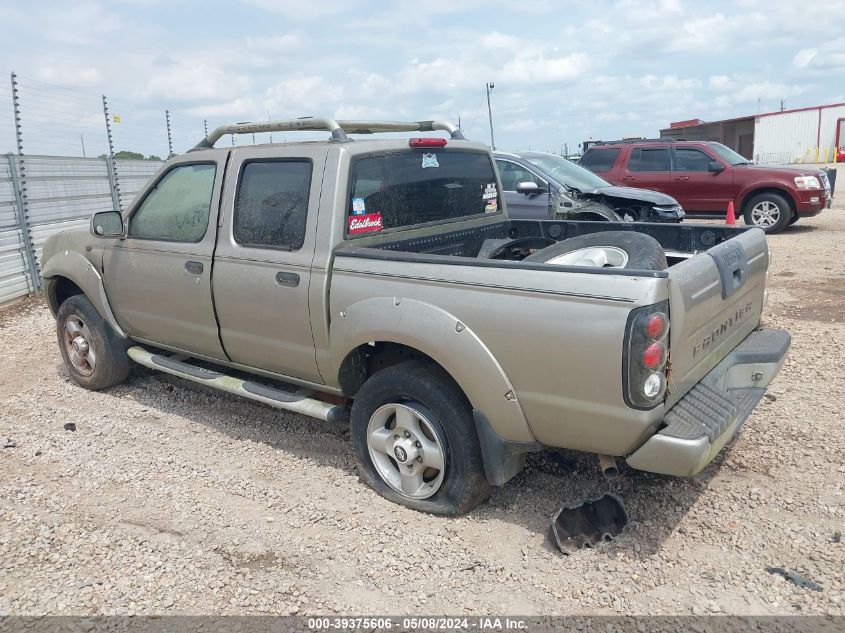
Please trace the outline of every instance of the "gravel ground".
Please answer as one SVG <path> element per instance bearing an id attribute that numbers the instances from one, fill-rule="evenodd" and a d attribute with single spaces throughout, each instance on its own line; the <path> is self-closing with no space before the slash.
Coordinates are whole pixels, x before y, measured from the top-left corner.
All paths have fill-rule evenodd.
<path id="1" fill-rule="evenodd" d="M 0 312 L 0 344 L 6 357 L 0 381 L 0 529 L 0 614 L 249 614 L 253 613 L 346 614 L 705 614 L 843 614 L 845 442 L 842 423 L 845 400 L 845 261 L 841 254 L 845 228 L 845 206 L 841 204 L 772 238 L 771 298 L 763 323 L 788 329 L 795 337 L 787 363 L 737 440 L 697 479 L 679 480 L 625 469 L 618 481 L 604 482 L 590 456 L 551 453 L 532 456 L 527 469 L 469 516 L 451 520 L 423 515 L 384 501 L 358 481 L 346 428 L 284 413 L 236 398 L 198 390 L 161 374 L 139 370 L 127 384 L 101 393 L 84 392 L 69 379 L 56 348 L 53 319 L 41 301 L 31 299 Z M 552 511 L 612 489 L 624 500 L 632 522 L 615 542 L 566 557 L 544 541 Z M 792 570 L 822 586 L 816 592 L 765 571 L 771 566 Z"/>

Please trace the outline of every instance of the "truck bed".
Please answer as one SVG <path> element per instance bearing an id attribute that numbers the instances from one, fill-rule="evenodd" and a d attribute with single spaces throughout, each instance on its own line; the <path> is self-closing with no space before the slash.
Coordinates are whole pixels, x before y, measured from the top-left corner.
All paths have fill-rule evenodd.
<path id="1" fill-rule="evenodd" d="M 768 251 L 763 231 L 716 225 L 676 225 L 566 221 L 490 220 L 445 231 L 443 225 L 392 235 L 388 232 L 348 242 L 335 250 L 330 315 L 354 310 L 355 304 L 385 296 L 389 303 L 410 299 L 424 306 L 433 306 L 463 323 L 487 346 L 512 383 L 534 438 L 544 444 L 624 456 L 637 448 L 660 424 L 665 413 L 758 326 L 764 302 Z M 669 269 L 655 271 L 558 265 L 478 257 L 486 241 L 536 237 L 558 241 L 597 231 L 639 231 L 654 237 L 669 255 Z M 633 309 L 667 300 L 670 320 L 668 391 L 662 406 L 648 410 L 633 410 L 623 399 L 622 353 L 628 317 Z M 429 322 L 405 322 L 404 327 L 430 329 Z"/>
<path id="2" fill-rule="evenodd" d="M 722 225 L 686 225 L 647 223 L 611 223 L 600 221 L 507 220 L 444 232 L 441 224 L 437 232 L 426 235 L 423 231 L 414 231 L 415 237 L 402 237 L 398 234 L 385 233 L 367 238 L 348 242 L 336 251 L 340 255 L 391 259 L 397 261 L 425 261 L 424 255 L 474 258 L 468 264 L 486 266 L 509 266 L 518 263 L 520 267 L 530 268 L 538 266 L 547 267 L 543 264 L 535 265 L 504 260 L 477 259 L 485 240 L 530 237 L 543 237 L 559 241 L 585 234 L 606 231 L 637 231 L 655 238 L 666 251 L 670 266 L 694 254 L 705 251 L 746 231 L 749 227 L 734 227 Z M 640 275 L 644 272 L 614 269 L 590 269 L 591 274 Z M 649 271 L 651 275 L 662 276 L 666 274 Z M 578 272 L 587 272 L 583 267 Z M 462 262 L 452 261 L 456 265 Z"/>

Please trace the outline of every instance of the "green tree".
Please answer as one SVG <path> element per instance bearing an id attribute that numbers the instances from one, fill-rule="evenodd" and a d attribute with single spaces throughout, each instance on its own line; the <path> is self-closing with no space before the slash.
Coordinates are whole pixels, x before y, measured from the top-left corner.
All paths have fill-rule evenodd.
<path id="1" fill-rule="evenodd" d="M 115 159 L 122 159 L 143 160 L 145 156 L 141 153 L 123 150 L 115 153 L 114 156 Z"/>

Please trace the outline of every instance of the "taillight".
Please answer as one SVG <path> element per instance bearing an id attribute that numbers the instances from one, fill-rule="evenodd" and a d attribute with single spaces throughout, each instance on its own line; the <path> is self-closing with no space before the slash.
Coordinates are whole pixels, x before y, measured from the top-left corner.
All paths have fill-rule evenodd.
<path id="1" fill-rule="evenodd" d="M 413 138 L 409 139 L 409 147 L 414 148 L 443 147 L 447 145 L 447 141 L 445 138 L 435 137 L 421 137 L 417 138 Z"/>
<path id="2" fill-rule="evenodd" d="M 623 380 L 625 401 L 630 406 L 640 409 L 650 409 L 661 403 L 665 395 L 667 384 L 667 379 L 665 373 L 668 356 L 667 337 L 669 329 L 668 310 L 668 302 L 664 301 L 658 304 L 635 309 L 630 313 L 626 327 L 625 344 L 623 359 Z"/>

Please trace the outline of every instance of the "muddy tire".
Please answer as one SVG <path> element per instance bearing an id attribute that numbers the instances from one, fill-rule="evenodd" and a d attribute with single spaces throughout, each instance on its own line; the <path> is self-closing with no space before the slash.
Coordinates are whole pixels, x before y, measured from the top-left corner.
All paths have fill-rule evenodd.
<path id="1" fill-rule="evenodd" d="M 793 215 L 790 203 L 784 196 L 776 193 L 762 193 L 753 197 L 745 204 L 744 213 L 744 221 L 746 225 L 763 229 L 768 234 L 778 233 L 788 226 Z"/>
<path id="2" fill-rule="evenodd" d="M 489 484 L 485 475 L 480 447 L 469 402 L 450 377 L 430 362 L 410 361 L 394 365 L 377 372 L 366 381 L 357 394 L 352 408 L 350 422 L 353 450 L 359 466 L 361 479 L 383 497 L 416 510 L 438 515 L 457 515 L 469 512 L 489 496 Z"/>
<path id="3" fill-rule="evenodd" d="M 641 270 L 665 270 L 668 265 L 663 249 L 655 239 L 647 235 L 633 231 L 611 231 L 587 234 L 564 240 L 540 250 L 522 261 L 574 266 L 608 267 Z"/>
<path id="4" fill-rule="evenodd" d="M 83 294 L 70 297 L 61 304 L 57 314 L 57 335 L 60 352 L 70 375 L 80 386 L 92 390 L 101 390 L 123 382 L 127 379 L 131 371 L 131 362 L 126 352 L 129 342 L 119 338 L 101 317 L 88 299 Z"/>

